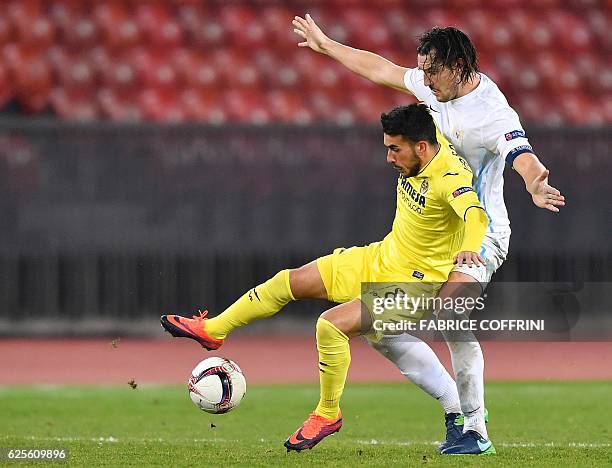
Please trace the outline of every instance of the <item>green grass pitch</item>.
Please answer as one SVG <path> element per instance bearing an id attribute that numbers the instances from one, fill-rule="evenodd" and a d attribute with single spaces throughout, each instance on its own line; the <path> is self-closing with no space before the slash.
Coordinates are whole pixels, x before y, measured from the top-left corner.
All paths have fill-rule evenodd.
<path id="1" fill-rule="evenodd" d="M 90 466 L 156 465 L 161 466 L 219 466 L 223 465 L 272 466 L 313 465 L 346 466 L 352 465 L 389 466 L 411 464 L 445 466 L 481 465 L 510 466 L 612 466 L 612 423 L 611 384 L 604 382 L 574 383 L 530 383 L 489 383 L 486 390 L 490 417 L 489 430 L 498 453 L 495 457 L 443 457 L 436 453 L 436 442 L 443 436 L 443 418 L 437 403 L 410 384 L 348 384 L 343 401 L 344 426 L 339 433 L 325 440 L 314 449 L 300 453 L 287 453 L 282 444 L 286 437 L 298 427 L 315 405 L 319 389 L 311 385 L 251 386 L 240 408 L 224 415 L 209 415 L 196 409 L 189 399 L 185 387 L 141 386 L 134 390 L 127 385 L 118 387 L 0 387 L 0 448 L 33 448 L 62 447 L 71 450 L 69 465 Z M 26 466 L 23 461 L 11 465 Z"/>

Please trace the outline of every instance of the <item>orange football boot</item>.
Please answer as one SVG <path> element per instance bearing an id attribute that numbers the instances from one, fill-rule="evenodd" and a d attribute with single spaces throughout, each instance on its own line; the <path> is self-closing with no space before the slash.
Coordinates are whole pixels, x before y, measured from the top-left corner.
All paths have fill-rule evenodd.
<path id="1" fill-rule="evenodd" d="M 305 449 L 311 449 L 322 440 L 326 437 L 339 431 L 342 426 L 342 417 L 341 413 L 337 419 L 328 419 L 313 412 L 300 428 L 287 439 L 284 444 L 288 452 L 292 450 L 299 452 Z"/>
<path id="2" fill-rule="evenodd" d="M 223 344 L 224 340 L 211 337 L 205 330 L 205 322 L 208 311 L 200 311 L 198 315 L 194 315 L 190 318 L 178 315 L 162 315 L 160 319 L 162 327 L 174 337 L 184 337 L 192 339 L 196 341 L 203 347 L 209 350 L 213 350 L 217 349 Z"/>

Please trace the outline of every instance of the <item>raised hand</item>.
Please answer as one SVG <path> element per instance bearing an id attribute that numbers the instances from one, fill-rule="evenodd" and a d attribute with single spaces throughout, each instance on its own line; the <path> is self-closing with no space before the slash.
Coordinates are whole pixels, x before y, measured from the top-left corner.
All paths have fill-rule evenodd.
<path id="1" fill-rule="evenodd" d="M 309 47 L 317 52 L 324 53 L 324 45 L 329 39 L 316 24 L 309 14 L 305 14 L 305 18 L 295 16 L 292 22 L 294 26 L 294 32 L 300 36 L 304 41 L 298 43 L 298 47 Z"/>

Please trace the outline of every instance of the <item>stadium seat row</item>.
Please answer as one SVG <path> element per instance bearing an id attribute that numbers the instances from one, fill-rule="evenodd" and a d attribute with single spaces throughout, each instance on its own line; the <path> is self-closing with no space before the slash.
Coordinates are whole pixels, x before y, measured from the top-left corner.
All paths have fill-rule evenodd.
<path id="1" fill-rule="evenodd" d="M 291 17 L 305 8 L 300 2 L 261 1 L 255 2 L 148 1 L 12 0 L 0 12 L 0 108 L 13 101 L 21 111 L 34 114 L 50 110 L 67 119 L 88 118 L 221 121 L 225 119 L 252 122 L 283 121 L 374 121 L 380 112 L 403 96 L 376 88 L 324 56 L 296 47 L 297 38 L 291 28 Z M 612 69 L 608 60 L 612 44 L 612 17 L 607 0 L 541 1 L 536 8 L 522 8 L 528 3 L 521 0 L 493 0 L 484 8 L 458 10 L 462 6 L 481 2 L 421 0 L 407 2 L 384 0 L 372 5 L 364 1 L 346 0 L 331 2 L 309 2 L 309 10 L 332 37 L 352 45 L 373 50 L 398 63 L 413 65 L 417 36 L 433 25 L 455 25 L 469 33 L 479 49 L 481 68 L 497 82 L 526 121 L 545 123 L 599 124 L 612 121 Z M 500 17 L 499 8 L 511 9 L 512 14 Z"/>

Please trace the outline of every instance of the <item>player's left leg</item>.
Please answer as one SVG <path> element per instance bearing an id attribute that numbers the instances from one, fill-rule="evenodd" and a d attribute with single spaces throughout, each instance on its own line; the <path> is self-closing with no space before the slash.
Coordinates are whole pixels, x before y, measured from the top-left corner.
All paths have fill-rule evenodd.
<path id="1" fill-rule="evenodd" d="M 368 314 L 362 314 L 362 304 L 359 298 L 335 307 L 323 313 L 317 322 L 316 331 L 317 347 L 319 358 L 320 384 L 320 399 L 316 408 L 302 426 L 295 431 L 284 443 L 286 449 L 299 451 L 312 448 L 326 437 L 338 431 L 342 425 L 342 418 L 339 405 L 343 391 L 350 362 L 350 354 L 349 339 L 367 332 L 371 326 Z"/>

